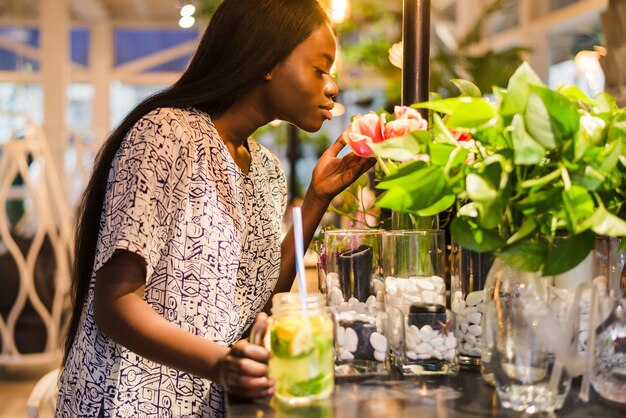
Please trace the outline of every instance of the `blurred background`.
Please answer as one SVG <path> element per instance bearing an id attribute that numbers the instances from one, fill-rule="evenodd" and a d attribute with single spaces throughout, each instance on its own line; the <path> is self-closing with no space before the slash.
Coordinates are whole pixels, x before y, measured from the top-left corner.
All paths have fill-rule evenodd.
<path id="1" fill-rule="evenodd" d="M 53 377 L 43 382 L 39 392 L 33 389 L 40 378 L 60 364 L 59 344 L 68 307 L 69 268 L 73 244 L 73 209 L 91 170 L 94 152 L 114 127 L 140 100 L 176 81 L 195 50 L 202 31 L 220 0 L 0 0 L 0 418 L 27 416 L 27 398 L 32 394 L 30 414 L 46 414 L 45 399 Z M 527 60 L 548 86 L 555 87 L 562 83 L 576 85 L 590 96 L 606 91 L 617 97 L 622 107 L 626 104 L 626 1 L 618 0 L 438 0 L 431 3 L 431 94 L 447 97 L 459 94 L 449 80 L 459 78 L 471 80 L 487 95 L 494 85 L 503 87 L 520 62 Z M 319 0 L 329 9 L 340 45 L 333 74 L 341 90 L 333 119 L 314 135 L 277 120 L 255 133 L 256 138 L 280 157 L 288 176 L 290 202 L 296 203 L 304 193 L 319 154 L 350 124 L 350 115 L 384 108 L 390 111 L 400 102 L 402 57 L 402 0 Z M 372 207 L 375 195 L 365 178 L 336 198 L 322 224 L 336 226 L 377 226 L 386 216 Z"/>

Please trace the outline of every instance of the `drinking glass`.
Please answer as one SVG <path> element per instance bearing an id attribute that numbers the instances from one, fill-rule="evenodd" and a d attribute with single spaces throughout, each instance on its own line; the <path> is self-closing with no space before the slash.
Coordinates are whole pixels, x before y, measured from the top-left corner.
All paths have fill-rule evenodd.
<path id="1" fill-rule="evenodd" d="M 594 346 L 591 373 L 591 382 L 596 392 L 609 401 L 626 404 L 626 299 L 613 295 L 603 298 L 600 294 L 596 300 L 598 312 L 594 314 L 596 318 L 594 327 L 595 333 L 595 342 Z"/>
<path id="2" fill-rule="evenodd" d="M 571 315 L 568 327 L 564 330 L 557 320 L 551 315 L 548 305 L 540 298 L 534 296 L 529 293 L 518 298 L 500 299 L 489 302 L 486 306 L 484 339 L 491 355 L 490 364 L 495 382 L 496 391 L 503 407 L 528 413 L 543 412 L 551 412 L 562 407 L 570 387 L 571 378 L 583 370 L 576 351 L 575 324 L 575 315 Z"/>
<path id="3" fill-rule="evenodd" d="M 271 354 L 269 365 L 269 376 L 276 381 L 275 397 L 282 402 L 292 405 L 306 405 L 316 400 L 328 398 L 332 393 L 334 386 L 334 352 L 333 348 L 334 324 L 321 294 L 307 294 L 304 304 L 298 294 L 290 293 L 281 293 L 273 296 L 272 316 L 269 320 L 268 329 L 265 342 Z"/>

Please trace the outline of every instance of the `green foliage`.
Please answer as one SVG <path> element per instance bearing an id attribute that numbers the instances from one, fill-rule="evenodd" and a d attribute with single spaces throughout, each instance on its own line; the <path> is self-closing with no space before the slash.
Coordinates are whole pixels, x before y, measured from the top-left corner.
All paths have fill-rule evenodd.
<path id="1" fill-rule="evenodd" d="M 384 192 L 376 204 L 381 207 L 400 211 L 429 209 L 430 214 L 442 211 L 456 203 L 458 215 L 451 225 L 451 234 L 462 246 L 477 251 L 492 251 L 514 267 L 527 271 L 541 271 L 549 275 L 564 272 L 577 265 L 588 254 L 594 233 L 626 238 L 626 146 L 626 109 L 619 109 L 610 95 L 602 94 L 592 99 L 585 96 L 578 89 L 566 87 L 555 91 L 546 87 L 528 65 L 522 64 L 510 79 L 506 90 L 497 90 L 495 102 L 478 98 L 481 89 L 467 81 L 455 81 L 466 95 L 459 98 L 435 100 L 413 106 L 432 110 L 434 123 L 429 131 L 406 137 L 397 143 L 382 142 L 376 145 L 376 153 L 409 161 L 397 167 L 378 184 Z M 471 141 L 456 142 L 455 131 L 471 133 Z M 414 153 L 409 159 L 404 151 Z"/>

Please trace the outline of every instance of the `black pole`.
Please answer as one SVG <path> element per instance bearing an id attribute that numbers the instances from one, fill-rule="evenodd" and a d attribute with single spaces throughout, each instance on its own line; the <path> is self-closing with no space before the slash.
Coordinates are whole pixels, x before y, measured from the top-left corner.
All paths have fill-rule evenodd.
<path id="1" fill-rule="evenodd" d="M 289 124 L 287 126 L 287 135 L 288 139 L 287 144 L 287 154 L 289 162 L 289 184 L 288 188 L 289 194 L 289 202 L 292 203 L 297 196 L 298 191 L 296 167 L 300 152 L 300 146 L 298 133 L 298 129 L 295 125 Z"/>
<path id="2" fill-rule="evenodd" d="M 428 101 L 429 97 L 429 81 L 430 69 L 429 65 L 430 53 L 430 0 L 403 0 L 403 62 L 402 105 L 409 105 L 416 102 Z M 419 109 L 424 118 L 428 117 L 428 109 Z"/>

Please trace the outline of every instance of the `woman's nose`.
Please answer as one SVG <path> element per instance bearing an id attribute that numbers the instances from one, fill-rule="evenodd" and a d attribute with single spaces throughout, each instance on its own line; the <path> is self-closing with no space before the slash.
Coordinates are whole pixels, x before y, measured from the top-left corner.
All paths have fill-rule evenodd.
<path id="1" fill-rule="evenodd" d="M 328 77 L 328 80 L 324 88 L 324 93 L 327 97 L 332 98 L 336 97 L 339 91 L 338 87 L 332 77 Z"/>

